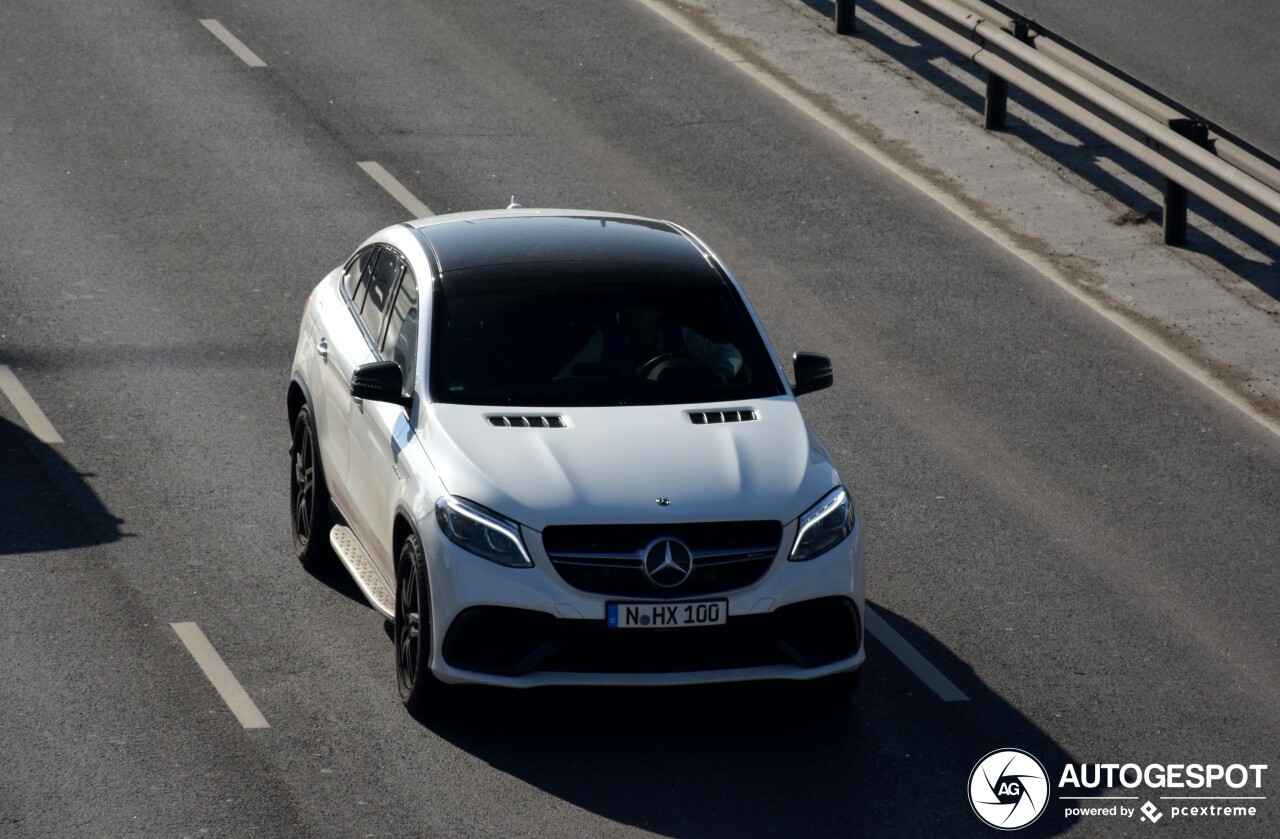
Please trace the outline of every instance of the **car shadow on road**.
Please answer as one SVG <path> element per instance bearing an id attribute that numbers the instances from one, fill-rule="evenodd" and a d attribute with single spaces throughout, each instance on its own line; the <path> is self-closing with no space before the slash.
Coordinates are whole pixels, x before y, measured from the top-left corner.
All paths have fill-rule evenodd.
<path id="1" fill-rule="evenodd" d="M 1031 720 L 985 684 L 940 642 L 883 606 L 875 606 L 880 615 L 969 697 L 965 702 L 943 702 L 873 638 L 868 641 L 868 662 L 860 691 L 850 706 L 823 712 L 787 684 L 734 685 L 696 688 L 477 690 L 466 698 L 467 715 L 427 724 L 434 733 L 497 768 L 572 805 L 618 823 L 673 837 L 732 837 L 795 834 L 826 836 L 946 836 L 991 835 L 971 809 L 967 795 L 969 776 L 980 759 L 993 750 L 1014 746 L 1036 756 L 1054 781 L 1072 757 Z M 1072 826 L 1059 803 L 1051 800 L 1040 819 L 1019 833 L 1028 836 L 1057 835 Z"/>
<path id="2" fill-rule="evenodd" d="M 122 521 L 109 512 L 87 482 L 93 475 L 80 472 L 63 458 L 55 448 L 35 437 L 25 428 L 0 416 L 0 555 L 28 554 L 110 543 L 130 535 L 121 531 Z"/>
<path id="3" fill-rule="evenodd" d="M 336 593 L 372 611 L 377 611 L 374 607 L 359 589 L 351 575 L 341 563 L 335 558 L 327 568 L 313 570 L 305 568 L 302 569 L 316 580 Z"/>

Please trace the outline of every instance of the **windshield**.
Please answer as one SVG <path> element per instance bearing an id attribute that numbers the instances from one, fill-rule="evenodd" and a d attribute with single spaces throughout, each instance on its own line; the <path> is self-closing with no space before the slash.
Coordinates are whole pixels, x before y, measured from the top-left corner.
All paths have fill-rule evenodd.
<path id="1" fill-rule="evenodd" d="M 783 394 L 772 358 L 735 291 L 717 276 L 713 282 L 619 283 L 616 277 L 604 283 L 590 280 L 507 284 L 452 282 L 437 283 L 433 308 L 431 394 L 433 401 L 464 404 L 541 406 L 667 404 L 742 400 Z"/>

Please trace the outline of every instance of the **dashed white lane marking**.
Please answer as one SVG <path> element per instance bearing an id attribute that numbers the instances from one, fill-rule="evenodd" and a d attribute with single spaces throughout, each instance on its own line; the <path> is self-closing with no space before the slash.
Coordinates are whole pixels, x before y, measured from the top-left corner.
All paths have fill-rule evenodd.
<path id="1" fill-rule="evenodd" d="M 1148 349 L 1276 436 L 1280 436 L 1280 423 L 1261 411 L 1193 359 L 1168 343 L 1151 328 L 1089 296 L 1049 259 L 1023 247 L 1013 235 L 995 227 L 956 197 L 937 187 L 926 178 L 896 160 L 870 140 L 841 122 L 813 101 L 789 87 L 771 73 L 753 64 L 746 56 L 667 5 L 665 0 L 636 0 L 820 125 L 897 177 L 945 208 L 1101 316 L 1124 331 Z"/>
<path id="2" fill-rule="evenodd" d="M 43 412 L 9 367 L 0 364 L 0 388 L 18 412 L 31 433 L 46 444 L 63 443 L 64 441 Z"/>
<path id="3" fill-rule="evenodd" d="M 267 67 L 266 63 L 220 23 L 213 19 L 202 19 L 198 21 L 249 67 Z"/>
<path id="4" fill-rule="evenodd" d="M 379 164 L 371 161 L 358 162 L 359 167 L 384 189 L 389 194 L 405 207 L 410 213 L 412 218 L 422 218 L 435 215 L 425 204 L 420 201 L 405 187 Z"/>
<path id="5" fill-rule="evenodd" d="M 935 667 L 904 638 L 888 624 L 869 605 L 865 607 L 866 630 L 870 633 L 941 699 L 946 702 L 968 701 L 968 697 Z"/>
<path id="6" fill-rule="evenodd" d="M 239 682 L 231 672 L 197 624 L 191 622 L 171 623 L 171 626 L 242 726 L 247 729 L 270 728 L 269 724 Z"/>

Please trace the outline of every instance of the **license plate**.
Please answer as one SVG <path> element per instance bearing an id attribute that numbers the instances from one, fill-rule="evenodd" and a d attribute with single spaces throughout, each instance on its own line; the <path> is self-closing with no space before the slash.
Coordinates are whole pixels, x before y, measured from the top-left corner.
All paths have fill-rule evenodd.
<path id="1" fill-rule="evenodd" d="M 607 624 L 609 628 L 629 629 L 634 628 L 671 628 L 719 625 L 725 624 L 727 619 L 727 599 L 673 603 L 607 603 Z"/>

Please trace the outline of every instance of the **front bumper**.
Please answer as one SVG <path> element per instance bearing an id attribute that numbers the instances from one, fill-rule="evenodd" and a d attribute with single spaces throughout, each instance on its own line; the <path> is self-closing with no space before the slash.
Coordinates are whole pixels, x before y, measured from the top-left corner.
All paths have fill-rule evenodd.
<path id="1" fill-rule="evenodd" d="M 675 629 L 608 629 L 605 619 L 605 603 L 627 599 L 591 594 L 571 587 L 555 572 L 536 532 L 525 531 L 525 539 L 535 568 L 509 569 L 464 552 L 440 533 L 433 516 L 419 522 L 428 559 L 432 607 L 432 671 L 441 681 L 521 687 L 548 685 L 670 685 L 779 679 L 805 680 L 858 669 L 864 660 L 863 629 L 863 567 L 860 521 L 849 538 L 822 556 L 803 563 L 788 562 L 786 556 L 794 539 L 794 524 L 785 527 L 778 554 L 760 581 L 739 590 L 687 599 L 726 599 L 729 605 L 726 625 Z"/>

